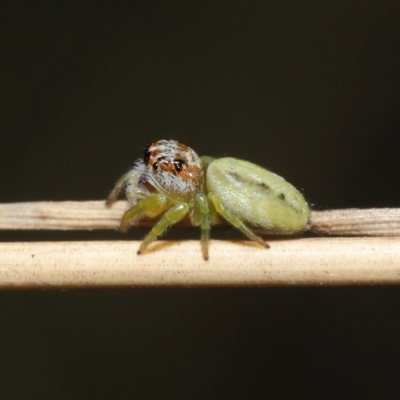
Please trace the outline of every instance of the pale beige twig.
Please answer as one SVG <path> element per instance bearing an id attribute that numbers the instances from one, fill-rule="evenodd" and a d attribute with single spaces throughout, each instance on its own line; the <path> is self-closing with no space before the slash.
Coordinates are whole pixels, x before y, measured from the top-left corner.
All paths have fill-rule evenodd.
<path id="1" fill-rule="evenodd" d="M 111 208 L 106 207 L 104 201 L 89 201 L 81 202 L 65 201 L 63 202 L 35 202 L 0 204 L 0 230 L 15 230 L 28 229 L 81 230 L 98 229 L 118 229 L 122 214 L 127 208 L 126 201 L 118 201 Z M 317 211 L 312 211 L 310 231 L 322 235 L 369 236 L 400 236 L 400 209 L 381 208 L 379 209 L 356 209 Z M 137 222 L 136 227 L 150 227 L 155 224 L 153 219 L 143 218 Z M 180 227 L 187 227 L 191 224 L 187 220 L 175 226 Z M 228 226 L 220 220 L 219 227 Z"/>
<path id="2" fill-rule="evenodd" d="M 135 254 L 140 242 L 132 241 L 119 241 L 0 243 L 0 288 L 130 287 L 145 286 L 193 286 L 300 285 L 339 285 L 400 284 L 400 209 L 384 209 L 358 210 L 354 209 L 312 213 L 311 231 L 323 235 L 393 236 L 389 237 L 321 238 L 298 237 L 294 239 L 267 240 L 272 247 L 268 250 L 248 241 L 224 241 L 210 240 L 210 260 L 203 261 L 201 254 L 199 241 L 157 241 L 142 255 Z M 126 208 L 126 202 L 119 202 L 108 210 L 101 201 L 86 202 L 51 202 L 0 204 L 0 229 L 118 229 L 120 217 Z M 142 219 L 139 226 L 151 226 L 155 221 Z"/>
<path id="3" fill-rule="evenodd" d="M 400 236 L 400 208 L 376 208 L 374 209 L 351 209 L 320 211 L 313 211 L 311 219 L 312 223 L 310 230 L 315 233 L 323 235 L 346 236 Z"/>
<path id="4" fill-rule="evenodd" d="M 400 238 L 305 238 L 292 240 L 272 240 L 270 249 L 263 248 L 249 241 L 237 242 L 212 240 L 210 247 L 210 258 L 207 262 L 202 259 L 199 241 L 156 241 L 145 254 L 137 255 L 138 242 L 124 241 L 0 243 L 0 288 L 49 288 L 94 287 L 201 286 L 333 285 L 400 284 Z"/>

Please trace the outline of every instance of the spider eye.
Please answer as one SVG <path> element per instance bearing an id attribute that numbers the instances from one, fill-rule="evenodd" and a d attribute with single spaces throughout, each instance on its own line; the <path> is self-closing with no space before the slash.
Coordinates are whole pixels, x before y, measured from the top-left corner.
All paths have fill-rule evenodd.
<path id="1" fill-rule="evenodd" d="M 147 145 L 144 149 L 143 161 L 145 165 L 149 165 L 148 164 L 150 157 L 151 154 L 149 150 L 150 149 L 150 145 Z"/>
<path id="2" fill-rule="evenodd" d="M 185 162 L 181 160 L 174 160 L 173 162 L 176 170 L 177 172 L 181 172 L 185 165 Z"/>
<path id="3" fill-rule="evenodd" d="M 159 163 L 155 162 L 154 163 L 152 166 L 152 167 L 155 172 L 158 168 L 158 164 Z"/>

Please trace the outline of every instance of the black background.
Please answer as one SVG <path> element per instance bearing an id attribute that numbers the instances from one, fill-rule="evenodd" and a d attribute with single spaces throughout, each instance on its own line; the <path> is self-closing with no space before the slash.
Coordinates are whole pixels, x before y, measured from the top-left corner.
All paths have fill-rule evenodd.
<path id="1" fill-rule="evenodd" d="M 219 1 L 215 2 L 153 1 L 113 2 L 100 1 L 70 2 L 47 1 L 2 3 L 0 7 L 1 54 L 0 73 L 0 202 L 47 200 L 89 200 L 105 198 L 117 179 L 140 156 L 146 143 L 160 139 L 177 139 L 190 145 L 201 155 L 230 156 L 251 160 L 275 171 L 301 189 L 315 209 L 354 207 L 399 207 L 400 5 L 398 1 L 246 1 Z M 6 399 L 215 398 L 341 398 L 399 398 L 400 290 L 396 287 L 355 288 L 151 289 L 129 290 L 5 292 L 0 294 L 0 391 Z M 122 239 L 120 233 L 29 233 L 1 232 L 0 240 Z"/>

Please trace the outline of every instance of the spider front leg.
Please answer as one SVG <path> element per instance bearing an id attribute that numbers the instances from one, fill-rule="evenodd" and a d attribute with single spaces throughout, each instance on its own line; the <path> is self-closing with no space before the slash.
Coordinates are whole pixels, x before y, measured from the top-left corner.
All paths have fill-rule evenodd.
<path id="1" fill-rule="evenodd" d="M 268 248 L 270 247 L 261 237 L 257 235 L 251 230 L 236 216 L 225 207 L 223 205 L 217 197 L 213 192 L 209 192 L 208 195 L 209 200 L 210 200 L 215 208 L 216 212 L 222 216 L 222 217 L 232 225 L 239 230 L 246 236 L 250 239 L 262 245 L 263 247 Z"/>
<path id="2" fill-rule="evenodd" d="M 144 239 L 137 252 L 137 254 L 141 254 L 145 250 L 149 244 L 155 240 L 160 235 L 171 225 L 176 223 L 184 217 L 188 212 L 190 208 L 187 203 L 180 203 L 173 206 L 167 211 L 165 213 L 160 220 L 152 229 L 148 235 Z"/>
<path id="3" fill-rule="evenodd" d="M 141 200 L 134 206 L 130 209 L 126 211 L 122 217 L 120 228 L 123 232 L 127 231 L 129 228 L 138 217 L 145 215 L 149 217 L 155 217 L 167 210 L 162 217 L 145 238 L 140 247 L 137 253 L 141 254 L 147 247 L 151 243 L 171 225 L 182 219 L 189 212 L 189 205 L 186 203 L 180 203 L 173 205 L 166 195 L 158 193 L 149 196 Z"/>
<path id="4" fill-rule="evenodd" d="M 131 169 L 133 170 L 130 170 L 121 177 L 118 181 L 106 200 L 106 206 L 109 207 L 114 203 L 117 201 L 119 195 L 120 195 L 121 191 L 125 189 L 129 183 L 134 184 L 138 181 L 140 175 L 135 169 Z"/>
<path id="5" fill-rule="evenodd" d="M 160 194 L 154 194 L 142 199 L 134 206 L 125 212 L 122 217 L 120 227 L 120 231 L 126 232 L 138 217 L 145 215 L 152 218 L 157 216 L 163 212 L 171 206 L 171 204 L 168 200 L 167 196 Z"/>
<path id="6" fill-rule="evenodd" d="M 209 203 L 207 197 L 204 193 L 200 193 L 195 196 L 194 203 L 193 224 L 196 226 L 200 226 L 201 232 L 201 245 L 202 253 L 204 260 L 208 260 L 208 246 L 210 227 L 210 216 Z"/>

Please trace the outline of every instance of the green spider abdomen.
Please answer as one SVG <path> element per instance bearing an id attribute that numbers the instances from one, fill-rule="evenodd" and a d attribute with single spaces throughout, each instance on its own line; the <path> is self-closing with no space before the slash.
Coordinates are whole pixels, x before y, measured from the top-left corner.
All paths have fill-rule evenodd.
<path id="1" fill-rule="evenodd" d="M 288 182 L 281 177 L 250 162 L 229 157 L 214 160 L 210 163 L 206 172 L 206 187 L 208 192 L 213 192 L 223 206 L 249 226 L 266 233 L 277 234 L 291 234 L 302 230 L 307 226 L 310 216 L 310 210 L 302 194 Z"/>

